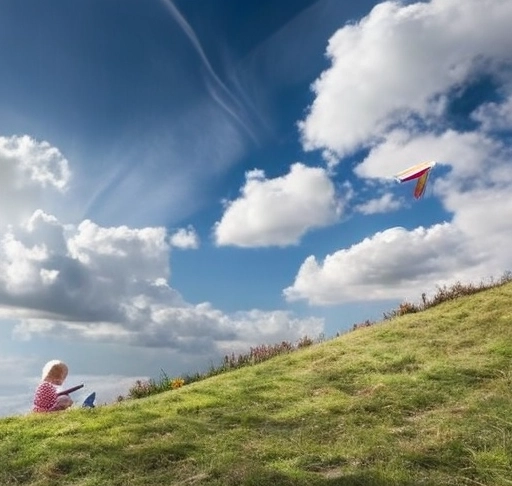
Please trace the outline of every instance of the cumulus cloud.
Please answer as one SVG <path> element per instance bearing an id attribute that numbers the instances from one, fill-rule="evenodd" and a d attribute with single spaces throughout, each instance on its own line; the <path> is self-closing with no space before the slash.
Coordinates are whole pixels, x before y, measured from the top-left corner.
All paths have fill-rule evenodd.
<path id="1" fill-rule="evenodd" d="M 44 202 L 45 194 L 52 190 L 56 192 L 62 192 L 66 190 L 71 176 L 67 159 L 61 154 L 59 150 L 45 141 L 39 142 L 28 136 L 24 136 L 0 137 L 0 204 L 2 208 L 0 215 L 0 227 L 13 221 L 17 221 L 27 218 Z"/>
<path id="2" fill-rule="evenodd" d="M 412 133 L 403 129 L 397 129 L 388 133 L 384 141 L 371 149 L 368 155 L 355 169 L 355 173 L 363 178 L 369 179 L 374 178 L 391 179 L 393 175 L 417 162 L 420 157 L 426 160 L 435 160 L 440 164 L 450 168 L 452 180 L 465 181 L 477 178 L 484 180 L 482 170 L 486 171 L 494 165 L 505 163 L 504 157 L 509 149 L 502 142 L 481 132 L 458 132 L 450 129 L 440 134 L 428 133 Z"/>
<path id="3" fill-rule="evenodd" d="M 42 209 L 48 192 L 58 192 L 66 189 L 70 174 L 67 162 L 56 147 L 25 137 L 0 138 L 0 199 L 8 209 L 14 203 L 11 212 L 3 211 L 0 229 L 0 318 L 15 320 L 14 335 L 21 339 L 30 339 L 34 336 L 116 343 L 144 347 L 164 347 L 172 349 L 177 353 L 195 351 L 203 355 L 207 352 L 214 356 L 233 343 L 251 345 L 275 338 L 298 339 L 306 328 L 321 331 L 323 320 L 297 319 L 293 315 L 276 311 L 260 313 L 255 311 L 234 315 L 225 314 L 208 303 L 190 304 L 170 285 L 171 271 L 169 256 L 171 246 L 194 248 L 198 246 L 199 240 L 193 227 L 179 230 L 170 237 L 164 227 L 131 228 L 125 225 L 105 227 L 87 219 L 76 225 L 62 223 L 57 216 Z M 0 369 L 18 364 L 4 359 L 0 364 Z M 261 324 L 266 318 L 271 323 L 265 327 Z"/>
<path id="4" fill-rule="evenodd" d="M 293 342 L 305 336 L 317 336 L 321 334 L 324 326 L 323 319 L 315 317 L 298 318 L 288 311 L 276 311 L 270 312 L 254 309 L 250 311 L 239 312 L 231 316 L 232 323 L 231 326 L 235 331 L 236 339 L 219 343 L 219 348 L 225 352 L 241 352 L 247 349 L 247 342 L 254 346 L 260 345 L 263 343 L 272 343 L 291 340 Z"/>
<path id="5" fill-rule="evenodd" d="M 53 216 L 38 209 L 25 225 L 9 228 L 0 240 L 0 317 L 20 320 L 13 331 L 18 338 L 29 339 L 34 335 L 104 342 L 111 342 L 150 347 L 167 347 L 182 352 L 210 350 L 213 356 L 230 342 L 252 344 L 275 338 L 299 339 L 305 328 L 320 330 L 323 324 L 321 320 L 296 319 L 291 315 L 274 312 L 228 315 L 206 303 L 195 305 L 187 303 L 177 291 L 170 286 L 169 241 L 164 228 L 152 227 L 135 229 L 124 226 L 104 228 L 87 219 L 76 227 L 63 225 Z M 261 321 L 267 319 L 271 326 L 261 326 Z"/>
<path id="6" fill-rule="evenodd" d="M 238 199 L 227 203 L 225 212 L 221 220 L 215 224 L 215 236 L 217 245 L 231 245 L 243 247 L 284 246 L 298 243 L 300 239 L 308 230 L 325 226 L 337 220 L 341 211 L 341 201 L 337 198 L 334 186 L 325 169 L 308 167 L 300 163 L 294 163 L 287 175 L 268 180 L 262 170 L 253 170 L 246 173 L 246 182 Z"/>
<path id="7" fill-rule="evenodd" d="M 186 305 L 179 307 L 163 302 L 145 302 L 140 297 L 132 308 L 125 304 L 126 317 L 124 321 L 116 323 L 106 322 L 47 320 L 40 318 L 22 319 L 15 329 L 14 334 L 21 339 L 28 339 L 36 335 L 44 336 L 53 335 L 63 339 L 84 339 L 90 341 L 119 343 L 138 346 L 166 348 L 182 353 L 208 353 L 212 358 L 230 350 L 246 350 L 250 347 L 263 343 L 285 340 L 295 341 L 307 334 L 315 336 L 322 332 L 324 323 L 322 318 L 297 318 L 292 313 L 281 311 L 262 311 L 256 310 L 241 312 L 231 315 L 224 313 L 207 302 L 196 305 Z"/>
<path id="8" fill-rule="evenodd" d="M 196 231 L 191 225 L 186 228 L 180 228 L 170 236 L 170 242 L 171 246 L 182 249 L 195 249 L 199 248 L 199 237 Z"/>
<path id="9" fill-rule="evenodd" d="M 367 148 L 367 155 L 355 167 L 354 172 L 363 181 L 389 189 L 394 174 L 425 159 L 439 162 L 431 177 L 430 190 L 445 213 L 446 221 L 428 227 L 387 229 L 349 247 L 333 251 L 322 259 L 311 254 L 302 264 L 292 285 L 283 291 L 288 301 L 305 300 L 314 305 L 326 305 L 371 299 L 415 299 L 425 291 L 435 291 L 435 286 L 462 281 L 476 281 L 501 274 L 512 267 L 512 261 L 507 242 L 512 230 L 512 153 L 507 138 L 512 131 L 512 56 L 505 46 L 512 40 L 507 26 L 512 20 L 512 3 L 500 0 L 456 2 L 452 0 L 432 1 L 405 6 L 392 2 L 381 3 L 361 22 L 343 27 L 330 39 L 328 52 L 332 65 L 314 84 L 316 97 L 307 117 L 300 125 L 305 149 L 322 149 L 330 166 L 358 147 Z M 493 100 L 466 98 L 469 108 L 455 114 L 463 129 L 452 120 L 451 104 L 454 93 L 460 97 L 481 76 L 492 79 Z M 360 204 L 354 209 L 365 214 L 396 209 L 396 201 L 387 193 L 379 199 Z"/>
<path id="10" fill-rule="evenodd" d="M 9 228 L 0 240 L 0 305 L 7 306 L 0 313 L 20 317 L 64 316 L 68 319 L 115 322 L 123 321 L 124 313 L 120 305 L 124 300 L 145 292 L 152 292 L 159 280 L 168 278 L 168 248 L 165 229 L 161 228 L 130 229 L 126 227 L 102 228 L 87 219 L 76 228 L 62 226 L 56 218 L 38 210 L 26 225 Z M 181 302 L 181 298 L 169 290 L 174 302 Z"/>
<path id="11" fill-rule="evenodd" d="M 340 158 L 365 144 L 379 142 L 394 125 L 402 123 L 412 116 L 420 117 L 425 124 L 437 119 L 445 110 L 449 91 L 459 87 L 484 66 L 494 75 L 499 77 L 504 66 L 510 66 L 510 23 L 512 16 L 512 4 L 506 0 L 479 1 L 433 0 L 404 6 L 397 2 L 384 2 L 374 7 L 370 14 L 358 23 L 347 25 L 336 32 L 329 41 L 327 53 L 332 65 L 313 84 L 315 99 L 306 118 L 299 125 L 305 150 L 324 149 Z"/>
<path id="12" fill-rule="evenodd" d="M 293 285 L 284 290 L 285 297 L 290 300 L 307 299 L 311 304 L 320 305 L 338 304 L 351 301 L 397 299 L 408 297 L 419 289 L 424 292 L 425 282 L 441 281 L 448 275 L 454 276 L 460 273 L 460 269 L 475 266 L 481 261 L 477 255 L 473 255 L 468 250 L 466 241 L 453 225 L 446 223 L 427 228 L 419 227 L 412 231 L 397 227 L 380 232 L 347 249 L 340 250 L 326 257 L 320 264 L 314 256 L 309 256 L 300 268 Z"/>
<path id="13" fill-rule="evenodd" d="M 505 150 L 493 158 L 474 156 L 475 168 L 471 169 L 471 159 L 467 159 L 468 167 L 461 167 L 435 180 L 435 192 L 448 214 L 452 215 L 451 221 L 410 230 L 403 228 L 393 228 L 380 232 L 348 248 L 341 249 L 328 255 L 321 261 L 312 254 L 303 262 L 292 285 L 284 290 L 285 297 L 290 301 L 305 300 L 314 305 L 327 305 L 366 300 L 406 299 L 415 300 L 424 292 L 433 293 L 437 285 L 450 285 L 457 281 L 478 283 L 482 278 L 497 276 L 512 268 L 512 257 L 508 249 L 510 236 L 512 232 L 512 169 L 510 165 L 510 153 Z M 473 170 L 478 171 L 474 178 L 467 177 Z M 371 200 L 364 209 L 369 210 L 373 205 Z"/>

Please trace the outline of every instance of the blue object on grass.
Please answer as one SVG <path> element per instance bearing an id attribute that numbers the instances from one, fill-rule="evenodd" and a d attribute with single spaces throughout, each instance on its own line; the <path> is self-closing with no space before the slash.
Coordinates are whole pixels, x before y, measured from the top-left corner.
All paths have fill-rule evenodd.
<path id="1" fill-rule="evenodd" d="M 93 392 L 85 399 L 82 405 L 82 407 L 89 408 L 95 408 L 94 402 L 95 400 L 96 395 L 95 392 Z"/>

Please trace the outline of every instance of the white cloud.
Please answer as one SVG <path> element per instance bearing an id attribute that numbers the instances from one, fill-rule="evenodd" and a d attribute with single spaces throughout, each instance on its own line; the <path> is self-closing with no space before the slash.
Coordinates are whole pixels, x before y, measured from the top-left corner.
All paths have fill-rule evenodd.
<path id="1" fill-rule="evenodd" d="M 232 326 L 236 334 L 236 339 L 219 343 L 219 348 L 226 354 L 232 352 L 246 352 L 248 345 L 257 346 L 262 344 L 275 343 L 286 341 L 295 342 L 306 335 L 310 337 L 317 337 L 322 333 L 324 325 L 323 319 L 315 317 L 303 318 L 304 319 L 294 317 L 290 312 L 284 311 L 279 311 L 267 312 L 255 309 L 250 311 L 237 313 L 231 317 L 232 321 Z"/>
<path id="2" fill-rule="evenodd" d="M 52 190 L 60 193 L 66 189 L 70 179 L 70 172 L 67 161 L 56 147 L 52 147 L 47 141 L 39 142 L 25 135 L 24 136 L 0 137 L 0 205 L 3 209 L 0 213 L 0 227 L 25 219 L 37 209 L 39 208 L 45 199 L 45 194 Z"/>
<path id="3" fill-rule="evenodd" d="M 181 353 L 208 353 L 212 359 L 229 350 L 246 350 L 250 347 L 267 342 L 275 342 L 285 340 L 295 341 L 307 334 L 311 336 L 318 336 L 323 331 L 323 319 L 314 317 L 298 318 L 286 311 L 265 311 L 255 310 L 228 315 L 206 303 L 193 306 L 189 305 L 177 306 L 163 302 L 139 302 L 136 309 L 125 304 L 126 317 L 124 321 L 116 323 L 106 322 L 47 320 L 40 318 L 22 319 L 13 332 L 18 338 L 29 339 L 33 336 L 57 336 L 62 339 L 81 339 L 90 341 L 118 343 L 137 346 L 169 348 Z"/>
<path id="4" fill-rule="evenodd" d="M 191 225 L 186 228 L 180 228 L 174 233 L 170 236 L 170 242 L 171 246 L 176 247 L 182 249 L 195 249 L 199 248 L 199 238 L 196 231 Z"/>
<path id="5" fill-rule="evenodd" d="M 392 194 L 387 193 L 378 198 L 372 199 L 355 207 L 356 211 L 360 212 L 366 215 L 380 213 L 384 213 L 398 209 L 401 205 L 400 201 L 394 199 Z"/>
<path id="6" fill-rule="evenodd" d="M 507 183 L 502 186 L 483 187 L 466 192 L 452 191 L 448 190 L 443 199 L 447 209 L 454 212 L 453 225 L 460 229 L 471 244 L 472 251 L 488 262 L 490 268 L 496 268 L 495 262 L 500 262 L 502 270 L 512 269 L 512 257 L 509 250 L 509 242 L 512 231 L 512 168 L 508 165 Z"/>
<path id="7" fill-rule="evenodd" d="M 127 273 L 136 274 L 138 279 L 153 281 L 161 277 L 167 277 L 169 273 L 161 270 L 167 268 L 166 262 L 169 246 L 166 240 L 166 230 L 161 227 L 151 227 L 139 229 L 133 229 L 126 226 L 103 228 L 88 220 L 84 220 L 78 227 L 76 232 L 68 241 L 70 256 L 88 267 L 102 273 L 102 278 L 113 279 L 121 278 L 126 281 Z M 124 265 L 128 259 L 130 263 L 128 270 Z"/>
<path id="8" fill-rule="evenodd" d="M 325 169 L 308 167 L 300 163 L 294 163 L 287 175 L 267 180 L 263 171 L 255 170 L 246 173 L 246 183 L 241 192 L 241 197 L 228 203 L 221 221 L 216 223 L 215 232 L 217 245 L 232 245 L 244 247 L 273 246 L 285 246 L 297 243 L 308 230 L 325 226 L 334 222 L 338 219 L 341 209 L 341 202 L 337 199 L 334 186 Z"/>
<path id="9" fill-rule="evenodd" d="M 315 305 L 339 304 L 350 301 L 396 299 L 416 299 L 424 292 L 433 292 L 436 285 L 450 285 L 457 281 L 468 282 L 479 282 L 482 278 L 495 277 L 512 268 L 512 257 L 508 249 L 512 225 L 512 166 L 503 162 L 496 167 L 496 173 L 492 170 L 466 185 L 454 174 L 436 182 L 436 191 L 447 211 L 453 214 L 452 221 L 434 225 L 428 228 L 420 227 L 410 231 L 403 228 L 392 228 L 376 234 L 349 248 L 336 251 L 320 262 L 313 256 L 309 256 L 301 266 L 292 285 L 283 291 L 285 296 L 290 301 L 304 299 Z"/>
<path id="10" fill-rule="evenodd" d="M 512 3 L 507 0 L 467 0 L 463 2 L 456 0 L 433 0 L 404 6 L 396 2 L 385 2 L 376 6 L 369 15 L 356 24 L 347 25 L 336 32 L 330 39 L 327 52 L 331 65 L 314 84 L 315 99 L 306 118 L 299 124 L 304 147 L 308 150 L 325 149 L 341 158 L 364 144 L 379 142 L 395 124 L 404 122 L 412 113 L 427 122 L 442 115 L 449 90 L 459 86 L 483 64 L 494 73 L 499 73 L 504 61 L 510 61 L 510 23 L 512 19 Z"/>
<path id="11" fill-rule="evenodd" d="M 487 103 L 481 106 L 473 113 L 473 117 L 476 121 L 480 122 L 483 130 L 490 132 L 504 130 L 510 132 L 512 125 L 512 96 L 509 96 L 506 100 L 500 103 L 493 102 L 491 103 Z"/>
<path id="12" fill-rule="evenodd" d="M 151 293 L 161 279 L 167 279 L 169 275 L 168 255 L 169 247 L 166 241 L 166 231 L 162 228 L 145 228 L 136 230 L 125 227 L 103 228 L 87 220 L 83 222 L 75 229 L 65 228 L 53 217 L 37 211 L 26 226 L 10 228 L 0 240 L 0 303 L 7 307 L 2 308 L 2 315 L 32 318 L 64 316 L 68 319 L 91 321 L 120 322 L 125 314 L 121 305 L 125 300 L 129 301 L 140 293 Z M 182 302 L 174 291 L 169 290 L 168 298 L 173 302 Z"/>
<path id="13" fill-rule="evenodd" d="M 438 160 L 430 181 L 431 193 L 437 198 L 449 221 L 415 229 L 393 228 L 378 233 L 350 247 L 334 251 L 322 260 L 312 255 L 303 262 L 292 285 L 283 291 L 288 300 L 305 300 L 314 305 L 340 304 L 351 301 L 395 299 L 416 299 L 424 292 L 434 291 L 436 286 L 462 281 L 479 281 L 483 278 L 500 275 L 512 267 L 512 257 L 508 249 L 509 236 L 512 232 L 512 149 L 500 135 L 512 131 L 510 104 L 512 84 L 511 56 L 506 47 L 512 40 L 508 26 L 512 20 L 512 2 L 498 0 L 457 2 L 453 0 L 433 1 L 406 6 L 388 2 L 379 5 L 360 23 L 344 27 L 331 38 L 328 51 L 332 60 L 332 67 L 322 75 L 315 85 L 317 95 L 308 117 L 301 125 L 305 148 L 321 148 L 332 157 L 340 157 L 360 146 L 369 148 L 368 155 L 354 168 L 357 176 L 389 189 L 394 174 L 409 166 L 425 160 Z M 469 113 L 459 114 L 474 123 L 464 133 L 451 128 L 447 109 L 450 89 L 463 91 L 464 84 L 473 81 L 478 71 L 492 77 L 502 101 L 482 102 Z M 382 199 L 361 204 L 354 209 L 364 212 L 383 210 L 392 199 L 386 194 Z"/>
<path id="14" fill-rule="evenodd" d="M 187 303 L 179 293 L 169 285 L 171 274 L 169 255 L 172 244 L 187 247 L 198 246 L 198 238 L 193 228 L 182 229 L 170 237 L 164 227 L 132 228 L 124 225 L 104 227 L 86 219 L 77 225 L 62 224 L 57 217 L 37 207 L 44 202 L 48 191 L 65 189 L 69 176 L 67 162 L 56 149 L 44 142 L 39 144 L 28 137 L 14 137 L 10 139 L 0 138 L 1 187 L 11 196 L 28 199 L 22 211 L 15 210 L 5 218 L 6 225 L 0 228 L 0 318 L 15 320 L 14 335 L 22 339 L 29 339 L 33 336 L 73 339 L 78 337 L 85 341 L 117 343 L 143 347 L 170 347 L 177 353 L 195 351 L 202 356 L 207 350 L 213 358 L 231 343 L 249 345 L 271 337 L 298 339 L 306 328 L 320 330 L 324 322 L 320 319 L 298 319 L 287 313 L 274 312 L 228 315 L 206 303 L 195 305 Z M 326 180 L 321 169 L 311 170 L 307 179 L 323 191 Z M 260 321 L 268 318 L 270 326 L 262 326 Z M 0 369 L 11 364 L 4 360 L 0 365 Z M 245 335 L 245 324 L 250 332 Z M 297 183 L 305 182 L 299 177 Z"/>
<path id="15" fill-rule="evenodd" d="M 208 349 L 215 356 L 230 342 L 253 344 L 252 339 L 260 340 L 277 336 L 290 339 L 298 339 L 305 328 L 319 330 L 324 321 L 312 319 L 296 319 L 292 315 L 276 312 L 230 316 L 206 303 L 190 305 L 167 283 L 170 275 L 168 238 L 164 228 L 131 229 L 126 226 L 103 228 L 88 220 L 75 227 L 61 225 L 56 218 L 38 210 L 25 225 L 9 229 L 0 240 L 0 318 L 20 319 L 13 332 L 18 338 L 29 339 L 34 335 L 103 342 L 122 343 L 129 345 L 172 348 L 180 352 L 196 351 L 203 353 Z M 270 328 L 260 325 L 265 318 L 271 323 Z"/>
<path id="16" fill-rule="evenodd" d="M 454 180 L 461 181 L 483 176 L 482 171 L 497 163 L 504 163 L 503 154 L 506 149 L 502 143 L 483 133 L 473 132 L 460 133 L 453 130 L 448 130 L 438 135 L 431 133 L 415 134 L 402 129 L 396 129 L 387 134 L 386 139 L 380 144 L 372 148 L 367 156 L 355 169 L 356 174 L 364 178 L 373 178 L 392 179 L 393 175 L 404 169 L 421 161 L 434 160 L 443 165 L 451 167 L 452 171 L 450 177 Z"/>
<path id="17" fill-rule="evenodd" d="M 458 231 L 448 224 L 443 224 L 427 229 L 421 227 L 409 232 L 403 228 L 392 228 L 376 234 L 351 247 L 326 256 L 323 262 L 319 263 L 314 256 L 308 257 L 300 268 L 293 285 L 283 291 L 288 300 L 307 299 L 311 304 L 320 305 L 336 304 L 351 301 L 371 300 L 401 298 L 415 290 L 426 282 L 441 276 L 447 271 L 453 271 L 468 263 L 465 257 L 466 253 Z"/>
<path id="18" fill-rule="evenodd" d="M 24 136 L 0 137 L 0 159 L 2 163 L 3 175 L 7 174 L 10 181 L 16 188 L 32 184 L 44 187 L 52 186 L 60 190 L 65 188 L 69 180 L 70 175 L 67 161 L 56 147 L 52 147 L 47 141 L 39 142 L 26 135 Z M 1 182 L 5 182 L 3 177 Z M 19 177 L 20 173 L 24 176 Z"/>

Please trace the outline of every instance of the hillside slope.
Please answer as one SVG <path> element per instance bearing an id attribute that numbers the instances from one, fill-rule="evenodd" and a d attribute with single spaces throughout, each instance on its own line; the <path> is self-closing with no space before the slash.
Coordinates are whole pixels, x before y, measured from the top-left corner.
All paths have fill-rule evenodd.
<path id="1" fill-rule="evenodd" d="M 506 284 L 417 313 L 390 320 L 311 347 L 145 399 L 128 401 L 91 410 L 78 409 L 51 415 L 31 415 L 0 420 L 0 486 L 119 485 L 218 485 L 273 485 L 363 486 L 472 485 L 504 486 L 512 483 L 512 284 Z"/>

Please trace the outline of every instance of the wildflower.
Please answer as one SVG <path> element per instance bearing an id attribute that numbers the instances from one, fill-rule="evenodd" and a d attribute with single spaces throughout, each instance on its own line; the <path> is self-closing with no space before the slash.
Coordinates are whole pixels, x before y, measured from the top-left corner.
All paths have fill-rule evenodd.
<path id="1" fill-rule="evenodd" d="M 171 381 L 171 388 L 173 389 L 177 389 L 183 386 L 185 383 L 184 379 L 180 378 L 175 378 L 175 379 Z"/>

